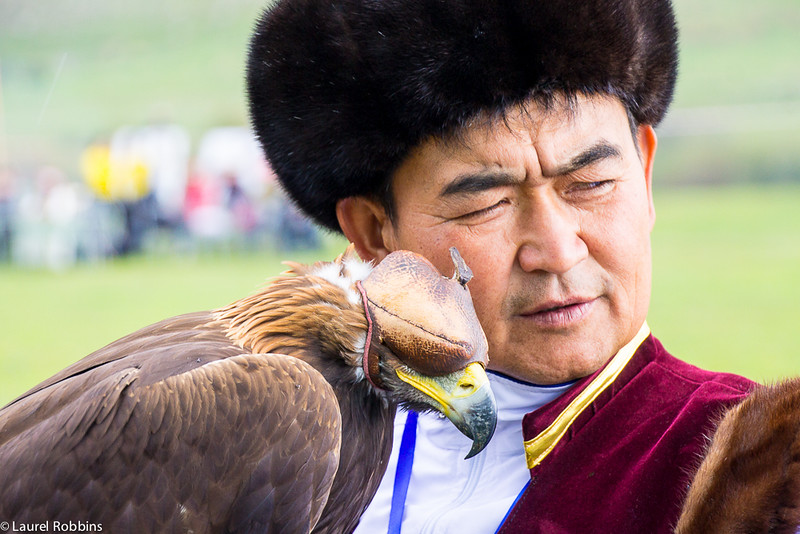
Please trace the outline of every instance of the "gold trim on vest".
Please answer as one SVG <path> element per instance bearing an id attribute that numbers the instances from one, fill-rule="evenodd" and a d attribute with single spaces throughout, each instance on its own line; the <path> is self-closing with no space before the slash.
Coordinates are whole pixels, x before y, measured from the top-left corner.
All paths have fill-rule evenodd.
<path id="1" fill-rule="evenodd" d="M 524 442 L 528 469 L 538 466 L 554 448 L 567 431 L 574 421 L 607 387 L 611 385 L 630 360 L 643 341 L 651 334 L 646 321 L 632 340 L 621 349 L 598 375 L 556 418 L 553 423 L 535 437 Z"/>

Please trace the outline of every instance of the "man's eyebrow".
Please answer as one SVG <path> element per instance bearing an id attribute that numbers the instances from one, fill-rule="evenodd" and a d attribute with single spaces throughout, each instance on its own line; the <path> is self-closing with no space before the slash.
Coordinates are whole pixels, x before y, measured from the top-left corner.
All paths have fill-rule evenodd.
<path id="1" fill-rule="evenodd" d="M 443 197 L 465 194 L 477 193 L 499 187 L 517 184 L 521 181 L 519 177 L 501 170 L 487 170 L 473 173 L 467 173 L 458 176 L 444 187 L 438 196 Z M 547 176 L 561 176 L 570 174 L 603 159 L 618 158 L 622 157 L 622 149 L 617 145 L 602 140 L 585 149 L 575 156 L 566 164 L 556 169 Z"/>
<path id="2" fill-rule="evenodd" d="M 553 176 L 561 176 L 573 173 L 598 161 L 611 158 L 620 158 L 622 155 L 622 149 L 617 145 L 602 140 L 597 143 L 587 148 L 575 156 L 566 164 L 555 169 L 550 175 Z"/>
<path id="3" fill-rule="evenodd" d="M 439 196 L 444 197 L 462 194 L 478 193 L 484 191 L 496 188 L 520 183 L 520 178 L 503 171 L 498 171 L 489 170 L 463 174 L 458 176 L 444 187 Z"/>

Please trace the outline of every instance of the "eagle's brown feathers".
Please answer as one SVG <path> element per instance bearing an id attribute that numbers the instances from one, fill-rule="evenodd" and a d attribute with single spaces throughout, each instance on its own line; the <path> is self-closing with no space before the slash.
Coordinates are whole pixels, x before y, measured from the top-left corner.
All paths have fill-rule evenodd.
<path id="1" fill-rule="evenodd" d="M 351 248 L 334 262 L 296 265 L 255 294 L 216 310 L 183 315 L 152 324 L 107 346 L 68 367 L 0 410 L 0 520 L 19 523 L 76 522 L 100 525 L 104 532 L 281 533 L 343 533 L 352 531 L 378 487 L 390 453 L 395 410 L 399 401 L 425 409 L 438 403 L 392 374 L 399 368 L 456 388 L 467 364 L 486 364 L 485 340 L 464 286 L 444 278 L 422 257 L 402 251 L 391 254 L 375 269 L 357 259 Z M 437 291 L 420 282 L 404 293 L 403 302 L 439 309 L 438 321 L 428 331 L 427 352 L 418 355 L 418 333 L 409 334 L 407 345 L 386 346 L 377 333 L 380 321 L 369 314 L 360 280 L 375 290 L 378 304 L 394 311 L 395 328 L 417 332 L 420 325 L 409 323 L 402 309 L 380 295 L 406 280 L 386 274 L 397 268 L 425 271 Z M 459 396 L 448 417 L 482 449 L 493 431 L 497 412 L 489 389 L 475 386 L 473 397 Z M 430 377 L 418 364 L 424 359 L 448 359 L 451 375 Z M 375 367 L 388 391 L 378 390 L 364 372 Z"/>
<path id="2" fill-rule="evenodd" d="M 0 517 L 4 520 L 21 522 L 74 521 L 101 523 L 105 532 L 309 532 L 319 521 L 315 532 L 343 532 L 352 529 L 377 488 L 391 441 L 391 422 L 394 411 L 380 395 L 370 395 L 365 384 L 355 384 L 355 373 L 347 362 L 330 362 L 323 354 L 332 350 L 356 359 L 356 343 L 363 342 L 366 326 L 362 305 L 349 301 L 345 289 L 311 273 L 315 267 L 293 269 L 256 294 L 215 311 L 187 314 L 154 324 L 108 345 L 52 377 L 0 410 Z M 330 502 L 347 513 L 329 514 L 319 522 L 337 472 L 340 478 Z M 367 450 L 348 451 L 340 458 L 341 441 L 363 442 Z"/>
<path id="3" fill-rule="evenodd" d="M 230 344 L 221 334 L 216 342 L 204 342 L 204 351 L 193 350 L 173 369 L 154 369 L 145 363 L 94 368 L 57 383 L 17 402 L 33 404 L 38 396 L 48 396 L 47 410 L 39 411 L 33 405 L 23 411 L 29 422 L 23 432 L 14 432 L 15 411 L 7 407 L 0 415 L 4 434 L 14 433 L 0 445 L 0 516 L 22 522 L 91 521 L 111 532 L 215 532 L 259 530 L 278 525 L 290 532 L 307 532 L 320 516 L 324 502 L 312 498 L 330 488 L 338 463 L 341 421 L 332 387 L 303 360 L 275 354 L 268 358 L 229 350 Z M 166 345 L 156 326 L 138 333 L 150 359 L 167 356 L 185 340 Z M 322 439 L 299 444 L 299 438 L 323 426 L 334 431 L 317 433 Z M 159 347 L 146 347 L 153 338 L 160 339 Z M 270 524 L 259 524 L 258 517 L 269 516 Z M 196 322 L 197 331 L 204 332 L 201 321 Z"/>
<path id="4" fill-rule="evenodd" d="M 367 326 L 363 304 L 350 301 L 345 290 L 314 274 L 325 265 L 321 261 L 309 266 L 287 262 L 291 269 L 278 279 L 258 292 L 217 311 L 214 315 L 232 340 L 238 345 L 254 353 L 285 353 L 307 347 L 309 336 L 318 341 L 322 350 L 329 352 L 344 350 L 345 355 L 350 356 L 363 349 L 363 338 L 360 347 L 356 346 L 359 334 L 366 334 Z M 343 272 L 347 268 L 342 260 L 351 257 L 347 254 L 336 261 Z M 303 337 L 298 337 L 299 332 L 303 333 Z"/>

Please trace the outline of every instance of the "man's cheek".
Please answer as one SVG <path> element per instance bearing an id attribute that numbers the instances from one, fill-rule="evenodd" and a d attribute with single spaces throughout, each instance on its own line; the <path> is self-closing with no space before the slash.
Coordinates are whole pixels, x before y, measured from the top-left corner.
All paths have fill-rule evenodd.
<path id="1" fill-rule="evenodd" d="M 481 288 L 470 288 L 472 299 L 478 318 L 488 337 L 489 335 L 488 330 L 496 328 L 497 323 L 501 320 L 501 308 L 499 295 L 495 292 L 495 294 L 483 292 Z"/>

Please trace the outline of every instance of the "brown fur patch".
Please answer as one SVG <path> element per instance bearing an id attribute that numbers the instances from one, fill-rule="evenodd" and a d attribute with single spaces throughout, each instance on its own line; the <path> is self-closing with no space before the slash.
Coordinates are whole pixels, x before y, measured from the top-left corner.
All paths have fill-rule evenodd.
<path id="1" fill-rule="evenodd" d="M 756 389 L 747 399 L 724 415 L 710 443 L 707 454 L 698 471 L 690 488 L 676 530 L 678 534 L 738 533 L 795 533 L 800 523 L 800 379 L 791 379 L 773 386 L 766 386 Z"/>

